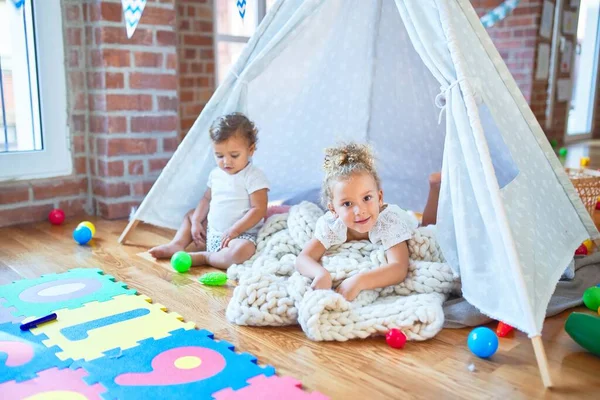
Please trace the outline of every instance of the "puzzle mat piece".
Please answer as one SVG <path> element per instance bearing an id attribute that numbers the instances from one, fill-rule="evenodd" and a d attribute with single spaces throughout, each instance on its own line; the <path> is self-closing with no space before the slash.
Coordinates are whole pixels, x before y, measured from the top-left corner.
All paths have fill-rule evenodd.
<path id="1" fill-rule="evenodd" d="M 25 317 L 17 315 L 17 310 L 13 307 L 5 307 L 5 299 L 0 299 L 0 324 L 8 322 L 21 322 Z"/>
<path id="2" fill-rule="evenodd" d="M 89 386 L 82 380 L 87 373 L 82 369 L 73 370 L 52 368 L 38 373 L 38 377 L 24 382 L 18 382 L 12 381 L 0 384 L 0 398 L 8 400 L 17 399 L 31 399 L 40 400 L 44 399 L 77 400 L 82 400 L 86 399 L 90 400 L 101 399 L 101 394 L 106 390 L 99 384 Z"/>
<path id="3" fill-rule="evenodd" d="M 260 375 L 248 380 L 249 385 L 239 390 L 235 391 L 230 388 L 224 389 L 212 395 L 215 400 L 252 400 L 256 399 L 265 400 L 278 400 L 282 399 L 291 400 L 328 400 L 328 397 L 318 392 L 309 393 L 302 390 L 302 385 L 300 381 L 290 377 L 286 377 L 272 376 L 268 377 Z"/>
<path id="4" fill-rule="evenodd" d="M 25 316 L 44 316 L 60 309 L 73 309 L 81 307 L 85 303 L 93 301 L 107 301 L 116 296 L 127 294 L 132 295 L 136 294 L 136 290 L 127 288 L 127 284 L 120 282 L 115 282 L 115 278 L 105 274 L 101 269 L 76 268 L 63 273 L 43 275 L 39 278 L 16 281 L 7 285 L 0 286 L 0 297 L 5 299 L 7 307 L 15 307 L 18 313 Z"/>
<path id="5" fill-rule="evenodd" d="M 62 361 L 54 355 L 61 350 L 57 347 L 48 348 L 42 342 L 46 337 L 43 335 L 35 336 L 30 331 L 20 331 L 20 324 L 6 323 L 0 325 L 0 382 L 4 382 L 14 380 L 18 382 L 34 378 L 37 372 L 54 367 L 63 368 L 67 367 L 71 364 L 72 360 Z"/>
<path id="6" fill-rule="evenodd" d="M 104 356 L 103 352 L 116 348 L 126 349 L 137 346 L 138 341 L 149 338 L 157 339 L 168 336 L 169 332 L 182 328 L 187 329 L 193 329 L 196 325 L 191 322 L 184 323 L 181 316 L 176 313 L 165 313 L 166 307 L 160 304 L 152 304 L 149 297 L 141 295 L 134 296 L 123 295 L 107 301 L 87 303 L 80 308 L 69 310 L 57 310 L 57 321 L 31 330 L 33 334 L 44 334 L 49 338 L 42 343 L 48 346 L 59 346 L 63 351 L 56 354 L 61 359 L 71 358 L 75 360 L 85 359 L 87 361 Z"/>
<path id="7" fill-rule="evenodd" d="M 100 383 L 107 388 L 106 398 L 132 399 L 171 398 L 175 392 L 178 398 L 188 398 L 212 400 L 212 393 L 230 387 L 237 389 L 247 385 L 246 380 L 257 375 L 271 376 L 276 372 L 272 366 L 257 366 L 255 357 L 246 353 L 239 354 L 234 351 L 234 346 L 227 342 L 214 340 L 213 334 L 205 330 L 189 330 L 179 329 L 166 338 L 155 340 L 151 339 L 140 341 L 139 346 L 128 350 L 107 352 L 105 357 L 88 362 L 80 362 L 76 364 L 87 370 L 90 375 L 85 379 L 89 384 Z"/>

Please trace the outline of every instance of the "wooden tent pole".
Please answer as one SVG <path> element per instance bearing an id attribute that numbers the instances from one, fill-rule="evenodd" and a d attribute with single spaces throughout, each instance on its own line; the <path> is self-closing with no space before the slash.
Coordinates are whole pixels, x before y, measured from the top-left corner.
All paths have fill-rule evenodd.
<path id="1" fill-rule="evenodd" d="M 133 231 L 137 226 L 141 220 L 133 219 L 128 224 L 122 233 L 118 240 L 119 245 L 120 244 L 125 244 L 125 242 L 127 238 Z"/>
<path id="2" fill-rule="evenodd" d="M 531 340 L 534 350 L 538 366 L 542 381 L 545 387 L 548 388 L 552 387 L 552 382 L 545 351 L 541 336 L 533 336 Z"/>

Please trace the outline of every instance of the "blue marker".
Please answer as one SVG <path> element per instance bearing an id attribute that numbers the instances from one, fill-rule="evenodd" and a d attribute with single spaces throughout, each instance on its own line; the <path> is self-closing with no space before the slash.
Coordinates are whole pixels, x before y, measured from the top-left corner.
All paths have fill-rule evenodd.
<path id="1" fill-rule="evenodd" d="M 20 325 L 20 329 L 23 331 L 29 330 L 36 327 L 37 325 L 52 321 L 57 319 L 57 313 L 53 313 L 51 314 Z"/>

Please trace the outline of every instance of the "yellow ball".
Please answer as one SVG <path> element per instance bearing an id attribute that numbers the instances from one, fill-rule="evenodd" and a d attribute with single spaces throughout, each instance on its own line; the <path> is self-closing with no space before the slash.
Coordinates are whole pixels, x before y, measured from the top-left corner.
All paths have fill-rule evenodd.
<path id="1" fill-rule="evenodd" d="M 590 252 L 591 254 L 594 244 L 593 246 L 593 242 L 589 239 L 586 239 L 583 243 L 587 249 L 589 254 Z"/>
<path id="2" fill-rule="evenodd" d="M 589 166 L 590 162 L 590 157 L 581 157 L 580 160 L 580 166 L 583 167 Z"/>
<path id="3" fill-rule="evenodd" d="M 92 236 L 96 236 L 95 235 L 96 230 L 94 224 L 88 221 L 82 221 L 78 226 L 78 227 L 83 226 L 85 226 L 89 228 L 92 234 Z"/>

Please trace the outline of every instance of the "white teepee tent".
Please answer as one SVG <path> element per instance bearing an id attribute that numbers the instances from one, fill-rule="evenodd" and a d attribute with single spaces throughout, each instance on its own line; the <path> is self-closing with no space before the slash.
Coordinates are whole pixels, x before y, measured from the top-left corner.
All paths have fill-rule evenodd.
<path id="1" fill-rule="evenodd" d="M 186 211 L 195 207 L 205 188 L 208 173 L 214 165 L 207 128 L 217 116 L 234 111 L 244 111 L 259 126 L 259 146 L 254 162 L 266 172 L 272 184 L 270 199 L 279 199 L 320 187 L 323 149 L 341 139 L 371 142 L 377 152 L 386 201 L 417 210 L 422 209 L 426 196 L 428 174 L 441 168 L 443 177 L 438 216 L 438 236 L 446 259 L 461 277 L 464 297 L 484 313 L 528 333 L 533 339 L 545 384 L 550 384 L 540 339 L 547 304 L 559 278 L 579 244 L 587 238 L 598 239 L 599 234 L 549 144 L 538 123 L 468 0 L 281 0 L 275 4 L 162 173 L 121 238 L 122 241 L 138 220 L 165 227 L 177 227 Z M 445 125 L 438 121 L 445 113 Z"/>

